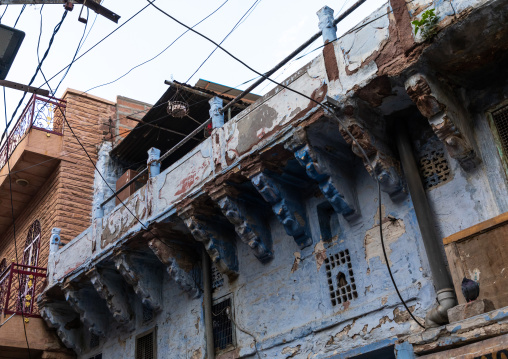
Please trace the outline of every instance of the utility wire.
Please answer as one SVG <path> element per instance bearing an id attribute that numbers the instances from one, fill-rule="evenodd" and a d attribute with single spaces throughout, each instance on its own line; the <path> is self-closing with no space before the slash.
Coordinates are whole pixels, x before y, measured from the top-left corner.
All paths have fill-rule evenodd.
<path id="1" fill-rule="evenodd" d="M 26 5 L 23 5 L 23 6 L 17 18 L 13 27 L 15 28 L 18 22 L 26 7 Z"/>
<path id="2" fill-rule="evenodd" d="M 246 20 L 250 15 L 254 9 L 261 1 L 262 0 L 256 0 L 251 6 L 242 16 L 234 26 L 219 44 L 222 44 L 239 26 L 243 21 L 241 21 L 245 18 Z M 186 82 L 187 84 L 191 79 L 201 68 L 208 60 L 214 53 L 218 48 L 219 47 L 215 47 L 213 51 L 208 55 L 195 71 L 189 77 Z M 190 30 L 186 30 L 186 32 L 188 31 Z"/>
<path id="3" fill-rule="evenodd" d="M 0 17 L 0 24 L 1 22 L 1 21 L 3 18 L 9 6 L 10 5 L 6 5 L 5 9 L 4 10 L 4 11 Z"/>
<path id="4" fill-rule="evenodd" d="M 97 88 L 105 86 L 116 82 L 126 76 L 135 69 L 144 65 L 152 61 L 161 55 L 171 47 L 175 43 L 189 31 L 188 29 L 181 34 L 174 40 L 165 48 L 157 54 L 151 58 L 135 66 L 130 69 L 125 73 L 119 77 L 112 81 L 95 86 L 83 92 L 86 93 Z M 223 7 L 229 0 L 226 0 L 217 8 L 212 12 L 198 22 L 191 27 L 193 28 L 197 26 L 210 17 Z"/>
<path id="5" fill-rule="evenodd" d="M 9 185 L 10 199 L 12 220 L 13 232 L 15 255 L 16 259 L 16 263 L 19 264 L 18 251 L 16 236 L 16 225 L 15 220 L 13 199 L 11 171 L 9 158 L 7 158 L 7 164 L 9 181 Z M 25 318 L 24 314 L 25 298 L 19 295 L 20 304 L 25 339 L 27 347 L 29 359 L 31 358 L 31 356 L 28 338 L 26 328 Z M 7 107 L 5 87 L 3 87 L 4 110 L 6 127 L 4 133 L 8 131 L 7 122 Z M 21 294 L 22 288 L 22 284 L 21 277 L 18 272 L 19 290 Z M 6 298 L 6 302 L 7 304 L 10 298 Z M 11 270 L 15 269 L 14 268 L 11 263 Z"/>
<path id="6" fill-rule="evenodd" d="M 268 80 L 285 89 L 301 96 L 309 100 L 319 106 L 332 115 L 339 124 L 360 150 L 366 162 L 372 170 L 372 173 L 375 173 L 371 163 L 365 151 L 348 129 L 338 117 L 335 113 L 334 109 L 306 95 L 299 91 L 292 89 L 285 85 L 277 82 L 265 75 L 255 70 L 237 57 L 208 37 L 189 27 L 174 17 L 155 5 L 152 0 L 147 0 L 151 5 L 174 21 L 187 28 L 217 46 L 227 54 L 250 70 L 261 76 L 266 80 Z M 401 296 L 387 261 L 387 266 L 392 282 L 401 301 L 414 321 L 423 328 L 425 328 L 414 316 Z M 378 185 L 378 190 L 379 196 L 378 201 L 380 207 L 381 205 L 381 184 L 376 175 L 374 177 Z M 380 236 L 382 245 L 384 246 L 384 242 L 382 226 L 380 222 Z M 165 158 L 165 153 L 161 158 Z"/>

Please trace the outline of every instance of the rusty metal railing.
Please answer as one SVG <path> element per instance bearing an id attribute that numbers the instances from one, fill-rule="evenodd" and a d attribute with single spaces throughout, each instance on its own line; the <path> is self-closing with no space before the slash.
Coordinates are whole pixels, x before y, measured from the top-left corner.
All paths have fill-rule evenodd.
<path id="1" fill-rule="evenodd" d="M 46 284 L 47 269 L 45 268 L 12 263 L 10 267 L 6 270 L 0 279 L 0 314 L 3 313 L 4 315 L 13 314 L 22 315 L 26 317 L 40 317 L 40 312 L 35 298 L 43 291 Z"/>
<path id="2" fill-rule="evenodd" d="M 62 112 L 65 111 L 66 101 L 52 97 L 45 97 L 34 94 L 31 98 L 20 117 L 0 149 L 0 170 L 5 165 L 17 146 L 23 139 L 32 127 L 33 128 L 58 135 L 63 135 L 64 120 Z"/>

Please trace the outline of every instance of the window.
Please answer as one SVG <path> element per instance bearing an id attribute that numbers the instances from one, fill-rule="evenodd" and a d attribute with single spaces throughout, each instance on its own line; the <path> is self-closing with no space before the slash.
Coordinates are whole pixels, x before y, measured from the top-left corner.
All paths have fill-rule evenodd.
<path id="1" fill-rule="evenodd" d="M 332 254 L 324 260 L 326 270 L 327 282 L 329 290 L 332 306 L 336 306 L 355 299 L 358 297 L 350 256 L 348 249 L 335 254 Z"/>
<path id="2" fill-rule="evenodd" d="M 436 148 L 431 150 L 424 152 L 420 158 L 420 171 L 424 187 L 427 190 L 447 182 L 452 179 L 451 170 L 444 152 L 444 148 Z"/>
<path id="3" fill-rule="evenodd" d="M 224 280 L 222 273 L 221 274 L 214 262 L 211 263 L 212 284 L 212 288 L 213 290 L 223 286 Z"/>
<path id="4" fill-rule="evenodd" d="M 37 266 L 38 262 L 39 250 L 40 245 L 41 227 L 40 222 L 36 219 L 30 227 L 25 244 L 25 247 L 23 255 L 23 265 Z"/>
<path id="5" fill-rule="evenodd" d="M 233 345 L 233 324 L 231 319 L 232 315 L 232 311 L 231 298 L 227 298 L 215 303 L 212 307 L 212 321 L 213 329 L 214 345 L 215 349 L 219 351 L 223 350 Z"/>
<path id="6" fill-rule="evenodd" d="M 154 317 L 154 313 L 153 309 L 146 305 L 143 305 L 142 311 L 142 320 L 143 324 L 150 322 Z"/>
<path id="7" fill-rule="evenodd" d="M 490 113 L 491 127 L 493 131 L 498 151 L 503 162 L 505 167 L 505 171 L 508 171 L 508 118 L 508 104 L 495 110 Z"/>
<path id="8" fill-rule="evenodd" d="M 89 358 L 90 359 L 102 359 L 102 353 L 98 353 L 100 354 L 97 354 Z"/>
<path id="9" fill-rule="evenodd" d="M 140 335 L 136 339 L 136 354 L 135 359 L 156 359 L 156 341 L 155 328 L 150 331 Z"/>

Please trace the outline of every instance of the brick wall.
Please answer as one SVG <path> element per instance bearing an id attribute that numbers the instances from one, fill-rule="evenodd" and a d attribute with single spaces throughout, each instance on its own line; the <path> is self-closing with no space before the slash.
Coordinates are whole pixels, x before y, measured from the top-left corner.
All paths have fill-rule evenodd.
<path id="1" fill-rule="evenodd" d="M 49 251 L 49 241 L 52 227 L 62 228 L 61 237 L 63 243 L 67 243 L 90 225 L 91 207 L 93 192 L 94 169 L 88 158 L 66 124 L 64 124 L 64 141 L 61 159 L 55 169 L 41 189 L 16 219 L 16 235 L 18 258 L 21 263 L 29 227 L 36 220 L 40 220 L 42 233 L 38 265 L 46 268 Z M 109 131 L 109 119 L 113 119 L 113 124 L 116 128 L 116 104 L 102 99 L 73 90 L 67 90 L 63 97 L 67 102 L 66 116 L 72 128 L 90 155 L 93 161 L 97 161 L 97 148 Z M 5 257 L 8 263 L 15 259 L 13 235 L 13 226 L 0 235 L 0 260 Z"/>
<path id="2" fill-rule="evenodd" d="M 151 105 L 146 103 L 120 96 L 117 96 L 116 130 L 115 145 L 123 140 L 137 124 L 138 122 L 134 120 L 127 118 L 128 116 L 139 120 L 146 114 L 151 107 Z"/>

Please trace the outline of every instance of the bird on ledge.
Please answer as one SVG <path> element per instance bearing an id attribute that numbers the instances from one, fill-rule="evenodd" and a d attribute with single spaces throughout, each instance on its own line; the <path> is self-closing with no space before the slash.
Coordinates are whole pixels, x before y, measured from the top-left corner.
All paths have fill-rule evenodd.
<path id="1" fill-rule="evenodd" d="M 479 283 L 473 280 L 465 278 L 464 276 L 461 287 L 462 291 L 462 292 L 467 303 L 471 302 L 477 299 L 479 295 L 480 291 L 480 288 Z"/>

